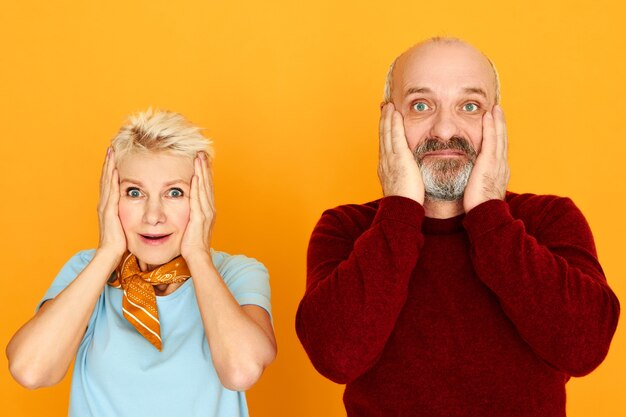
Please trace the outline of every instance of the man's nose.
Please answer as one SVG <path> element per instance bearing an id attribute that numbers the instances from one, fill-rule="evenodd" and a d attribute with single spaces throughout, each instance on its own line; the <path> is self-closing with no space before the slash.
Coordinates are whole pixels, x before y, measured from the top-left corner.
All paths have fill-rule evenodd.
<path id="1" fill-rule="evenodd" d="M 454 136 L 459 136 L 459 121 L 454 112 L 446 109 L 441 109 L 437 111 L 432 120 L 432 124 L 430 134 L 431 137 L 436 137 L 445 141 Z"/>
<path id="2" fill-rule="evenodd" d="M 146 203 L 144 213 L 143 222 L 152 225 L 156 225 L 164 222 L 166 218 L 162 202 L 160 198 L 149 198 Z"/>

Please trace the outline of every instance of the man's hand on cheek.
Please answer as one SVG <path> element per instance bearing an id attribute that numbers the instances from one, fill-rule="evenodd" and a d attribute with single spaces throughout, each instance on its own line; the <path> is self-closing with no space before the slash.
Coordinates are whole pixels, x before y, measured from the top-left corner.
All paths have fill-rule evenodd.
<path id="1" fill-rule="evenodd" d="M 424 204 L 424 186 L 420 170 L 409 147 L 406 139 L 402 115 L 394 107 L 393 103 L 388 103 L 382 107 L 379 128 L 379 157 L 378 174 L 384 196 L 403 196 L 414 200 L 421 204 Z"/>
<path id="2" fill-rule="evenodd" d="M 466 213 L 483 202 L 494 199 L 504 200 L 510 174 L 507 157 L 508 143 L 504 115 L 500 106 L 496 105 L 491 112 L 486 112 L 483 118 L 483 138 L 481 150 L 477 158 L 464 193 L 463 205 Z"/>

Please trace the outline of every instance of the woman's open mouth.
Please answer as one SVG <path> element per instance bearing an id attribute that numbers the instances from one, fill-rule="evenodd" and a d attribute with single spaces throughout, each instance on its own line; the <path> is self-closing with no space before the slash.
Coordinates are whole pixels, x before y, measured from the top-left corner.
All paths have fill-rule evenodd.
<path id="1" fill-rule="evenodd" d="M 168 234 L 139 234 L 141 241 L 145 244 L 153 246 L 157 246 L 166 242 L 172 234 Z"/>

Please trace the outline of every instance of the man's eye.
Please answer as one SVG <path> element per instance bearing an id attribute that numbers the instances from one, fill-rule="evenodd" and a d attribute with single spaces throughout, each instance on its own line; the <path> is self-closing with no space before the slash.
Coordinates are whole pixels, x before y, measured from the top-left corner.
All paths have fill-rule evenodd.
<path id="1" fill-rule="evenodd" d="M 423 102 L 416 102 L 418 103 L 414 103 L 412 107 L 413 107 L 414 110 L 419 112 L 423 112 L 431 108 L 425 103 Z"/>
<path id="2" fill-rule="evenodd" d="M 139 189 L 135 188 L 128 188 L 126 191 L 126 195 L 130 197 L 135 198 L 141 197 L 141 193 Z"/>
<path id="3" fill-rule="evenodd" d="M 467 112 L 475 112 L 480 108 L 474 103 L 468 103 L 463 106 L 463 110 Z"/>
<path id="4" fill-rule="evenodd" d="M 179 188 L 173 188 L 168 191 L 167 195 L 170 197 L 176 198 L 181 197 L 184 195 L 183 191 Z"/>

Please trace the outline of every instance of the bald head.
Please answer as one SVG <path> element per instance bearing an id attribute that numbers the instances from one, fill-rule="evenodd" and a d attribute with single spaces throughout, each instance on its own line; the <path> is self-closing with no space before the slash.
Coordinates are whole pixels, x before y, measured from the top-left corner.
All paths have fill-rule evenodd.
<path id="1" fill-rule="evenodd" d="M 429 71 L 433 75 L 449 76 L 457 79 L 461 77 L 466 78 L 468 83 L 485 82 L 485 91 L 496 104 L 500 102 L 500 90 L 499 77 L 495 66 L 489 58 L 471 45 L 457 38 L 447 38 L 435 37 L 416 44 L 396 58 L 390 66 L 387 76 L 384 93 L 384 103 L 393 102 L 394 93 L 407 84 L 407 78 L 411 78 L 411 72 L 418 72 L 422 75 L 428 75 Z"/>

